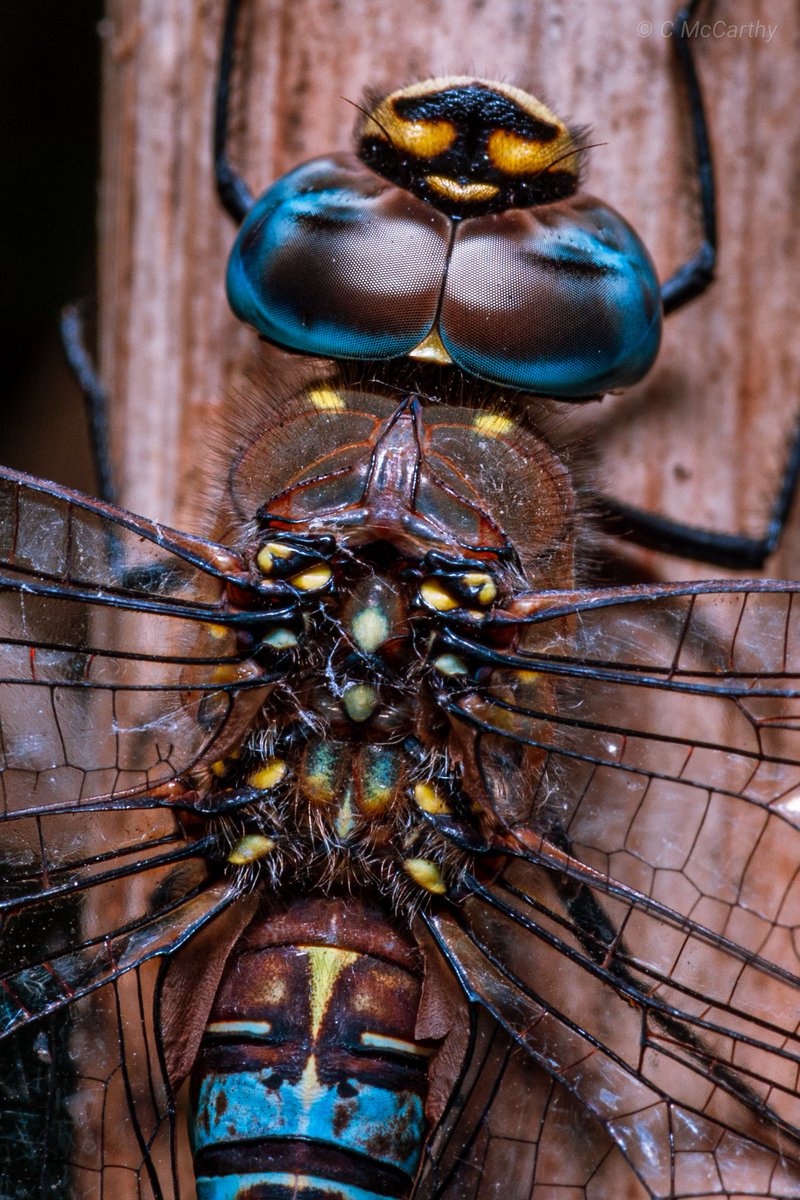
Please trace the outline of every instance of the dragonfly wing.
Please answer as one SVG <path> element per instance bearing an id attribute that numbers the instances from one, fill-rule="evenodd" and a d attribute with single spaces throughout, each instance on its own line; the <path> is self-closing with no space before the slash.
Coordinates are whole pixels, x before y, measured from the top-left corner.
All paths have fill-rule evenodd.
<path id="1" fill-rule="evenodd" d="M 515 649 L 485 652 L 489 674 L 482 687 L 449 699 L 455 744 L 473 777 L 482 779 L 509 858 L 503 871 L 481 867 L 466 888 L 458 923 L 437 918 L 440 947 L 476 1003 L 486 1006 L 549 1076 L 579 1102 L 620 1153 L 648 1195 L 793 1195 L 800 1184 L 800 1113 L 797 1106 L 799 965 L 795 935 L 800 834 L 795 796 L 800 782 L 798 596 L 794 586 L 715 584 L 686 587 L 668 585 L 537 598 Z M 461 653 L 478 639 L 458 638 Z"/>
<path id="2" fill-rule="evenodd" d="M 221 736 L 232 740 L 262 700 L 267 684 L 239 647 L 235 623 L 225 602 L 225 583 L 237 566 L 235 556 L 226 548 L 170 530 L 65 489 L 2 470 L 0 478 L 0 803 L 7 816 L 83 804 L 97 797 L 117 796 L 160 786 L 197 762 Z"/>

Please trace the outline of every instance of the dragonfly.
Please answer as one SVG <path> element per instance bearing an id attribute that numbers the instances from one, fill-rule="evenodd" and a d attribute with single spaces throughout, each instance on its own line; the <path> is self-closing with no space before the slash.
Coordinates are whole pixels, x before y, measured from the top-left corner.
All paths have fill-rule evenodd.
<path id="1" fill-rule="evenodd" d="M 636 381 L 657 353 L 661 308 L 677 308 L 706 286 L 714 257 L 713 189 L 701 191 L 706 242 L 662 289 L 643 244 L 614 211 L 575 192 L 582 143 L 550 110 L 517 89 L 461 77 L 407 87 L 369 106 L 359 126 L 361 159 L 320 159 L 288 175 L 255 202 L 225 157 L 227 65 L 238 6 L 230 5 L 217 123 L 219 192 L 241 226 L 227 282 L 234 311 L 263 334 L 313 358 L 258 399 L 258 428 L 234 452 L 214 539 L 187 534 L 53 484 L 2 471 L 2 1029 L 22 1068 L 11 1079 L 18 1145 L 38 1144 L 14 1185 L 19 1195 L 176 1196 L 460 1197 L 533 1196 L 564 1189 L 577 1196 L 792 1196 L 798 1191 L 795 898 L 799 772 L 797 584 L 764 580 L 600 585 L 587 580 L 590 533 L 557 407 Z M 766 543 L 707 535 L 618 506 L 611 514 L 641 539 L 729 564 L 765 553 L 784 518 L 796 471 L 792 455 Z M 490 253 L 536 307 L 565 319 L 573 337 L 498 313 L 478 321 L 477 278 Z M 333 266 L 310 297 L 295 289 L 303 257 Z M 385 249 L 406 235 L 387 281 L 407 307 L 379 303 Z M 693 96 L 698 156 L 705 163 L 705 119 Z M 688 46 L 680 42 L 690 94 L 697 88 Z M 43 1118 L 28 1103 L 36 1086 L 48 1097 Z"/>

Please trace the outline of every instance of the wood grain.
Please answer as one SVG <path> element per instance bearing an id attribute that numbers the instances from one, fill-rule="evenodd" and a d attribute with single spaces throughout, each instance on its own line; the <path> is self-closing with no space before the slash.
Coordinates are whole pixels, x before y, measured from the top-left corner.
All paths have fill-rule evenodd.
<path id="1" fill-rule="evenodd" d="M 800 405 L 798 249 L 800 50 L 798 0 L 743 5 L 724 0 L 707 11 L 708 32 L 695 42 L 714 140 L 719 197 L 720 261 L 717 281 L 703 297 L 670 319 L 659 362 L 647 381 L 626 395 L 590 405 L 582 419 L 596 455 L 598 482 L 621 498 L 701 525 L 756 533 L 765 519 Z M 521 84 L 593 134 L 589 189 L 619 208 L 646 240 L 664 278 L 692 251 L 698 240 L 698 216 L 685 102 L 678 84 L 668 27 L 673 0 L 354 0 L 252 0 L 245 15 L 235 127 L 236 159 L 256 192 L 309 156 L 349 146 L 354 112 L 366 86 L 386 91 L 418 77 L 472 72 Z M 122 500 L 131 509 L 203 533 L 218 460 L 214 430 L 236 422 L 237 384 L 256 338 L 228 313 L 222 280 L 234 229 L 216 201 L 211 168 L 211 124 L 223 0 L 110 0 L 105 24 L 103 158 L 100 230 L 101 371 L 113 397 L 113 439 Z M 642 553 L 640 563 L 663 577 L 710 576 L 720 572 Z M 795 522 L 769 572 L 797 577 L 800 536 Z"/>

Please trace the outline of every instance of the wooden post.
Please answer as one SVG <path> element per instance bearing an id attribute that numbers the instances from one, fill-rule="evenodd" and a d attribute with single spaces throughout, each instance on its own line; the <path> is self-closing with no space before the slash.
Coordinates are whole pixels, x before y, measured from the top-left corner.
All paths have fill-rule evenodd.
<path id="1" fill-rule="evenodd" d="M 698 217 L 684 97 L 678 87 L 669 28 L 673 0 L 622 0 L 601 6 L 588 0 L 505 0 L 380 3 L 376 0 L 254 0 L 245 10 L 236 144 L 242 169 L 256 192 L 308 156 L 349 146 L 355 109 L 366 85 L 385 90 L 432 74 L 471 72 L 514 81 L 542 96 L 561 114 L 593 130 L 587 188 L 616 205 L 643 235 L 664 278 L 698 243 Z M 795 120 L 800 76 L 794 0 L 752 4 L 740 26 L 726 5 L 708 6 L 694 44 L 707 101 L 716 155 L 721 252 L 718 279 L 707 295 L 670 319 L 660 359 L 649 379 L 624 397 L 588 407 L 600 483 L 626 500 L 706 525 L 757 532 L 769 506 L 800 397 L 800 355 L 794 349 L 800 302 L 795 276 L 798 236 L 795 197 L 800 130 Z M 208 489 L 210 425 L 226 422 L 237 370 L 255 338 L 228 314 L 223 288 L 224 267 L 234 230 L 216 201 L 211 170 L 212 104 L 223 0 L 164 0 L 162 4 L 109 0 L 105 50 L 105 104 L 101 225 L 101 368 L 113 397 L 113 433 L 123 501 L 133 509 L 183 525 L 202 527 L 196 496 Z M 650 567 L 675 577 L 694 569 L 649 557 Z M 797 542 L 773 566 L 793 575 Z"/>
<path id="2" fill-rule="evenodd" d="M 589 189 L 620 209 L 645 238 L 664 278 L 690 254 L 699 241 L 697 200 L 685 98 L 679 88 L 670 33 L 673 0 L 366 0 L 253 0 L 245 13 L 236 149 L 242 170 L 255 192 L 309 156 L 349 147 L 354 110 L 367 84 L 381 91 L 430 75 L 473 73 L 513 81 L 541 96 L 561 114 L 593 129 Z M 765 521 L 800 407 L 800 356 L 793 343 L 800 316 L 800 290 L 796 286 L 800 63 L 795 0 L 754 1 L 744 14 L 721 2 L 703 12 L 695 43 L 716 153 L 721 253 L 717 282 L 703 297 L 670 320 L 660 360 L 648 380 L 626 395 L 589 406 L 582 420 L 596 453 L 598 483 L 621 499 L 708 527 L 757 533 Z M 209 429 L 236 423 L 235 382 L 256 338 L 228 314 L 223 290 L 224 266 L 234 232 L 215 195 L 211 166 L 212 105 L 224 0 L 109 0 L 105 55 L 104 167 L 101 200 L 101 371 L 113 397 L 113 435 L 122 502 L 134 510 L 197 532 L 206 531 L 216 458 Z M 666 577 L 708 576 L 720 573 L 649 554 L 638 564 Z M 797 530 L 770 566 L 771 574 L 797 575 Z"/>

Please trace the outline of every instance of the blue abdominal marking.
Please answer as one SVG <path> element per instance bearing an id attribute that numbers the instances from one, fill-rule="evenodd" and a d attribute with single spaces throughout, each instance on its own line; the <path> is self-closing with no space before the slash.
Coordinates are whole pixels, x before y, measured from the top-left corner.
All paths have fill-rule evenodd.
<path id="1" fill-rule="evenodd" d="M 207 1075 L 203 1081 L 197 1105 L 206 1119 L 194 1127 L 194 1153 L 220 1144 L 266 1138 L 302 1139 L 328 1143 L 397 1168 L 413 1178 L 420 1156 L 424 1125 L 423 1105 L 418 1095 L 411 1092 L 397 1092 L 352 1078 L 333 1085 L 323 1084 L 318 1077 L 313 1056 L 297 1082 L 283 1081 L 276 1088 L 273 1069 L 232 1073 L 226 1076 Z"/>
<path id="2" fill-rule="evenodd" d="M 258 1173 L 217 1178 L 197 1177 L 197 1200 L 237 1200 L 245 1194 L 245 1188 L 250 1195 L 254 1189 L 259 1188 L 273 1200 L 292 1200 L 312 1193 L 315 1200 L 371 1200 L 392 1200 L 383 1192 L 378 1192 L 343 1183 L 331 1181 L 317 1176 L 278 1172 L 272 1173 Z"/>

